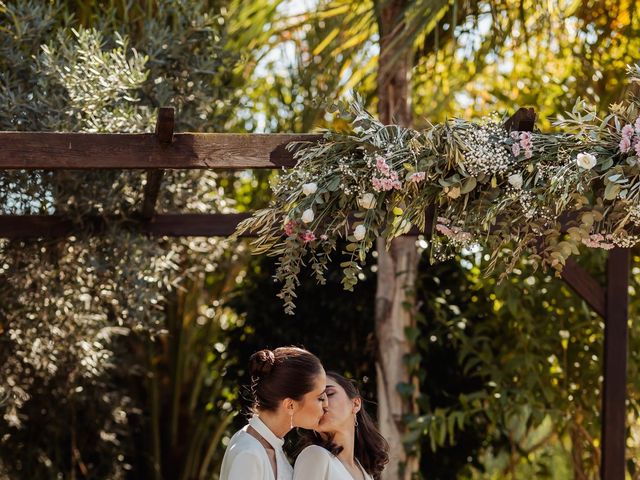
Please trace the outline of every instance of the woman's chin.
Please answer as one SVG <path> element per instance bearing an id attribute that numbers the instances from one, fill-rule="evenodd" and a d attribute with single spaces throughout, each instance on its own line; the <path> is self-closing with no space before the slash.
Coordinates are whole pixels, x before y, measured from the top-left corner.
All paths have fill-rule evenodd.
<path id="1" fill-rule="evenodd" d="M 320 420 L 318 425 L 316 429 L 316 431 L 321 432 L 325 432 L 330 425 L 330 420 L 326 418 L 325 414 Z"/>

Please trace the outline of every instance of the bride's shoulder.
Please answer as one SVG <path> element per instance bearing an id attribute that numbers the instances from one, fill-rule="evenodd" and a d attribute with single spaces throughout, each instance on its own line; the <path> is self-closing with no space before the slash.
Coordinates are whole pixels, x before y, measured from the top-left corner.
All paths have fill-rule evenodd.
<path id="1" fill-rule="evenodd" d="M 230 440 L 228 446 L 228 450 L 242 451 L 249 450 L 253 451 L 260 452 L 264 449 L 258 440 L 247 432 L 245 429 L 241 429 L 234 434 Z"/>
<path id="2" fill-rule="evenodd" d="M 317 463 L 328 463 L 331 457 L 331 453 L 323 447 L 316 445 L 310 445 L 303 450 L 298 456 L 296 460 L 296 466 L 300 463 L 312 462 Z"/>

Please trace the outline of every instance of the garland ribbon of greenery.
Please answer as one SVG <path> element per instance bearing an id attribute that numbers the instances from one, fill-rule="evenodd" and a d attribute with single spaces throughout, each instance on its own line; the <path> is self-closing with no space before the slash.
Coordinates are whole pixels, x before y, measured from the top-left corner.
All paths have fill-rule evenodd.
<path id="1" fill-rule="evenodd" d="M 481 245 L 491 257 L 486 270 L 492 271 L 505 248 L 510 250 L 507 274 L 526 249 L 536 266 L 551 267 L 560 272 L 569 256 L 579 253 L 579 247 L 599 248 L 630 247 L 638 243 L 640 220 L 640 98 L 631 95 L 625 102 L 612 105 L 603 119 L 579 98 L 573 109 L 554 123 L 562 133 L 508 131 L 504 126 L 505 117 L 495 114 L 475 122 L 454 119 L 419 130 L 382 124 L 365 111 L 359 100 L 335 108 L 350 119 L 353 129 L 347 134 L 325 131 L 321 142 L 298 142 L 289 146 L 295 151 L 296 167 L 280 176 L 273 186 L 274 197 L 270 205 L 239 224 L 236 234 L 255 231 L 254 252 L 280 256 L 275 277 L 284 284 L 280 294 L 288 313 L 293 313 L 296 286 L 302 266 L 309 266 L 316 280 L 323 284 L 325 272 L 340 239 L 347 239 L 342 263 L 344 288 L 351 291 L 377 237 L 384 237 L 387 242 L 415 227 L 425 232 L 427 206 L 434 205 L 437 211 L 431 235 L 431 258 L 437 261 L 471 245 Z M 632 82 L 640 82 L 640 63 L 628 68 Z"/>

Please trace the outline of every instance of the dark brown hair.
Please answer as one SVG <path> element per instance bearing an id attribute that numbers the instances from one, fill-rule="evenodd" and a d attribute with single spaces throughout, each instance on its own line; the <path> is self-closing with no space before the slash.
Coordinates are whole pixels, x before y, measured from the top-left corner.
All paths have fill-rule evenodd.
<path id="1" fill-rule="evenodd" d="M 295 347 L 279 347 L 272 351 L 267 349 L 258 351 L 251 356 L 249 364 L 249 370 L 251 377 L 251 390 L 254 410 L 276 411 L 282 399 L 289 398 L 300 401 L 304 395 L 312 391 L 314 387 L 314 380 L 323 370 L 322 364 L 316 356 L 304 349 Z"/>
<path id="2" fill-rule="evenodd" d="M 389 460 L 388 452 L 389 448 L 388 443 L 380 433 L 374 421 L 365 410 L 363 404 L 357 415 L 358 424 L 355 433 L 354 455 L 366 471 L 376 480 L 380 479 L 381 473 Z M 332 435 L 321 435 L 313 431 L 304 431 L 301 436 L 300 443 L 297 449 L 298 453 L 310 445 L 320 445 L 336 456 L 343 450 L 342 446 L 334 443 Z M 326 372 L 327 377 L 333 379 L 343 388 L 350 399 L 362 398 L 354 382 L 335 372 Z"/>

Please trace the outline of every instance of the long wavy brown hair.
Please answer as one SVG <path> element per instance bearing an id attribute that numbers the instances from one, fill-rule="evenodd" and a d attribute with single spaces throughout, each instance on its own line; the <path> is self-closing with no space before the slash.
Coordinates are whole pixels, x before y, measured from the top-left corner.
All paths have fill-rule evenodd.
<path id="1" fill-rule="evenodd" d="M 382 472 L 389 460 L 388 452 L 389 448 L 388 443 L 380 433 L 374 421 L 365 410 L 363 404 L 357 415 L 358 425 L 356 429 L 354 451 L 355 456 L 366 472 L 376 480 L 380 479 Z M 318 445 L 324 448 L 336 456 L 343 450 L 342 446 L 334 442 L 332 435 L 320 434 L 314 431 L 305 430 L 301 434 L 299 443 L 296 450 L 298 454 L 309 445 Z M 350 399 L 362 398 L 354 381 L 350 380 L 335 372 L 330 371 L 326 373 L 327 377 L 333 379 L 343 388 Z"/>

